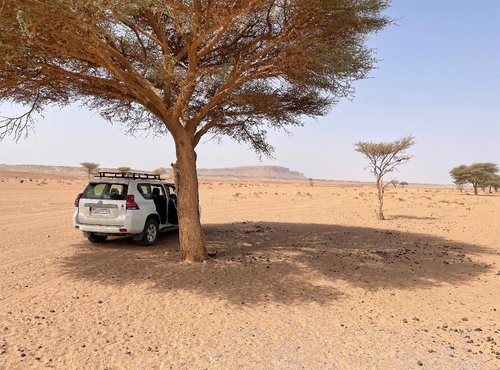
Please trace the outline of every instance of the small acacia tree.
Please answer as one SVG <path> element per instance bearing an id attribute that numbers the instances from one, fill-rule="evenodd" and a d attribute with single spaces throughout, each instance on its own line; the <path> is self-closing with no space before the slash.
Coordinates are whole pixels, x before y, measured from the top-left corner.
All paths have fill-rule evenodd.
<path id="1" fill-rule="evenodd" d="M 116 169 L 120 172 L 124 173 L 129 172 L 131 171 L 131 167 L 122 166 L 124 167 L 119 167 Z"/>
<path id="2" fill-rule="evenodd" d="M 175 143 L 176 159 L 173 168 L 178 194 L 179 236 L 182 259 L 198 262 L 208 258 L 198 211 L 199 196 L 195 149 L 204 135 L 228 136 L 239 142 L 246 142 L 260 154 L 272 154 L 272 148 L 266 141 L 266 127 L 283 128 L 287 125 L 300 125 L 302 116 L 322 116 L 341 98 L 352 94 L 352 82 L 366 76 L 374 61 L 370 49 L 365 46 L 366 36 L 383 28 L 389 21 L 380 13 L 389 5 L 386 0 L 144 0 L 2 0 L 0 7 L 0 101 L 12 101 L 29 107 L 26 114 L 0 121 L 0 138 L 10 134 L 17 138 L 24 136 L 33 123 L 33 114 L 50 104 L 63 105 L 79 102 L 99 111 L 107 120 L 123 122 L 131 130 L 145 130 L 171 134 Z"/>
<path id="3" fill-rule="evenodd" d="M 383 199 L 386 187 L 390 183 L 384 183 L 383 178 L 385 175 L 395 170 L 400 165 L 410 160 L 413 156 L 406 154 L 406 150 L 416 142 L 412 136 L 408 136 L 401 139 L 391 142 L 386 143 L 362 142 L 355 144 L 355 150 L 361 153 L 367 157 L 370 163 L 368 167 L 375 176 L 378 193 L 379 208 L 376 212 L 378 219 L 383 220 L 385 219 L 383 212 Z"/>
<path id="4" fill-rule="evenodd" d="M 160 167 L 153 171 L 153 174 L 162 176 L 166 178 L 170 177 L 169 176 L 169 173 L 167 169 L 163 167 Z"/>
<path id="5" fill-rule="evenodd" d="M 153 174 L 163 176 L 161 175 L 167 176 L 168 174 L 168 172 L 166 168 L 160 167 L 162 168 L 158 168 L 152 171 Z"/>
<path id="6" fill-rule="evenodd" d="M 88 162 L 83 162 L 82 161 L 81 166 L 87 171 L 89 180 L 90 180 L 91 176 L 99 169 L 99 164 Z"/>
<path id="7" fill-rule="evenodd" d="M 387 183 L 393 185 L 394 189 L 395 188 L 401 183 L 398 180 L 394 179 L 391 180 Z"/>
<path id="8" fill-rule="evenodd" d="M 455 184 L 458 186 L 462 186 L 466 184 L 472 185 L 474 190 L 474 194 L 477 195 L 479 187 L 484 187 L 489 186 L 490 181 L 494 181 L 498 171 L 498 166 L 494 163 L 487 162 L 489 163 L 476 163 L 469 166 L 465 165 L 461 165 L 454 168 L 450 171 L 450 175 L 453 179 Z"/>

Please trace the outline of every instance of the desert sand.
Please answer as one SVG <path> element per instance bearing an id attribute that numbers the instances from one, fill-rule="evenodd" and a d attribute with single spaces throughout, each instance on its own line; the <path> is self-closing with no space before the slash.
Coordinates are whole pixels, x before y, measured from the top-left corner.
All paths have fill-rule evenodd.
<path id="1" fill-rule="evenodd" d="M 165 234 L 154 247 L 139 247 L 130 238 L 112 239 L 100 246 L 92 245 L 72 226 L 73 200 L 86 184 L 85 178 L 62 178 L 0 172 L 0 369 L 234 369 L 238 368 L 259 369 L 500 369 L 500 194 L 474 196 L 445 187 L 415 186 L 387 190 L 384 222 L 375 218 L 376 194 L 372 185 L 295 182 L 201 180 L 202 221 L 206 231 L 207 247 L 216 257 L 203 264 L 181 264 L 176 233 Z"/>

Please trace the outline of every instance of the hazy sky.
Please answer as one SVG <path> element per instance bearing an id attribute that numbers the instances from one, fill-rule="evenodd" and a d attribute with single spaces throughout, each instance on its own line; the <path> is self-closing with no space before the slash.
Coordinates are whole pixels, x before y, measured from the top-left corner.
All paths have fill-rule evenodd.
<path id="1" fill-rule="evenodd" d="M 410 182 L 451 183 L 448 172 L 455 165 L 489 161 L 500 163 L 500 1 L 496 0 L 395 0 L 387 14 L 398 22 L 370 39 L 370 45 L 377 50 L 378 63 L 370 78 L 356 83 L 356 95 L 352 101 L 343 101 L 328 115 L 317 120 L 305 119 L 304 127 L 292 129 L 290 136 L 280 132 L 270 132 L 269 139 L 276 149 L 274 160 L 265 158 L 260 162 L 255 154 L 245 146 L 240 146 L 227 139 L 220 144 L 209 142 L 198 146 L 198 168 L 215 168 L 261 164 L 284 166 L 314 178 L 354 180 L 368 180 L 372 178 L 365 168 L 367 163 L 361 155 L 353 150 L 354 143 L 361 141 L 390 141 L 412 133 L 418 142 L 410 151 L 415 157 L 391 177 Z M 123 135 L 121 126 L 108 124 L 96 113 L 73 107 L 61 109 L 48 109 L 38 121 L 35 134 L 15 144 L 11 138 L 0 142 L 0 163 L 17 164 L 43 164 L 77 166 L 83 161 L 97 162 L 104 167 L 126 166 L 151 170 L 161 166 L 166 167 L 175 160 L 173 143 L 170 138 L 132 137 Z M 0 114 L 5 115 L 13 114 L 14 110 L 10 105 L 0 105 Z"/>

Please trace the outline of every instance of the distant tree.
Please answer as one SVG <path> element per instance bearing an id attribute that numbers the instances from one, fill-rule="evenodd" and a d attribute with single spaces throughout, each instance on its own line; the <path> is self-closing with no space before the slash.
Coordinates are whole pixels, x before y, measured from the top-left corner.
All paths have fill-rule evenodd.
<path id="1" fill-rule="evenodd" d="M 160 168 L 158 168 L 152 171 L 153 174 L 160 175 L 167 175 L 168 173 L 167 169 L 162 167 Z"/>
<path id="2" fill-rule="evenodd" d="M 99 164 L 88 162 L 83 162 L 82 161 L 81 166 L 87 171 L 89 180 L 90 180 L 91 176 L 99 169 Z"/>
<path id="3" fill-rule="evenodd" d="M 124 173 L 129 172 L 131 171 L 131 167 L 127 167 L 123 166 L 125 167 L 119 167 L 116 169 L 120 172 Z"/>
<path id="4" fill-rule="evenodd" d="M 388 184 L 392 184 L 395 189 L 400 183 L 398 180 L 394 179 L 391 179 L 393 180 L 390 180 Z"/>
<path id="5" fill-rule="evenodd" d="M 408 136 L 392 142 L 373 143 L 375 142 L 360 142 L 355 145 L 355 150 L 361 153 L 367 157 L 370 163 L 368 167 L 375 176 L 378 192 L 379 208 L 377 213 L 377 218 L 381 220 L 385 219 L 383 212 L 383 199 L 386 187 L 390 183 L 384 184 L 383 177 L 394 170 L 400 165 L 410 160 L 413 156 L 406 154 L 406 150 L 416 142 L 412 136 Z"/>
<path id="6" fill-rule="evenodd" d="M 400 181 L 400 186 L 404 188 L 404 187 L 409 185 L 408 182 L 404 181 L 402 181 L 401 183 Z"/>
<path id="7" fill-rule="evenodd" d="M 165 168 L 161 167 L 162 168 L 158 168 L 151 172 L 153 173 L 153 174 L 162 176 L 167 177 L 169 175 L 169 171 Z"/>
<path id="8" fill-rule="evenodd" d="M 488 163 L 476 163 L 469 166 L 465 165 L 461 165 L 454 168 L 450 171 L 450 176 L 453 178 L 454 182 L 457 186 L 462 185 L 469 184 L 473 185 L 474 193 L 476 196 L 478 193 L 478 188 L 486 188 L 488 181 L 495 181 L 495 177 L 498 170 L 498 166 L 494 163 L 486 162 Z"/>
<path id="9" fill-rule="evenodd" d="M 199 192 L 195 150 L 206 134 L 216 138 L 227 136 L 241 143 L 248 143 L 258 154 L 271 155 L 273 149 L 266 140 L 266 128 L 277 129 L 300 125 L 304 116 L 323 116 L 342 98 L 353 94 L 353 82 L 367 76 L 375 61 L 366 41 L 369 35 L 382 29 L 389 21 L 382 13 L 389 4 L 388 0 L 167 0 L 160 1 L 142 0 L 99 1 L 94 0 L 2 0 L 0 4 L 0 102 L 13 102 L 28 107 L 25 114 L 0 120 L 0 139 L 8 135 L 23 137 L 32 127 L 34 114 L 39 113 L 47 106 L 80 103 L 97 110 L 108 120 L 123 123 L 132 131 L 144 130 L 161 134 L 170 133 L 175 144 L 176 160 L 173 167 L 178 193 L 179 239 L 182 260 L 201 261 L 208 258 L 199 216 Z"/>
<path id="10" fill-rule="evenodd" d="M 309 184 L 312 188 L 314 186 L 314 182 L 313 178 L 309 178 L 308 180 L 309 182 Z"/>
<path id="11" fill-rule="evenodd" d="M 485 186 L 489 188 L 489 193 L 492 193 L 492 189 L 494 189 L 496 193 L 500 187 L 500 175 L 496 174 L 491 174 L 487 181 L 485 182 Z"/>

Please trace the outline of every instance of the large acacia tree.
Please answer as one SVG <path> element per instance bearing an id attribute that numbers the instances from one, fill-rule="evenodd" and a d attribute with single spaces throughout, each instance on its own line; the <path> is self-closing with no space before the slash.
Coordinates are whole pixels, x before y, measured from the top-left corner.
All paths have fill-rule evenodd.
<path id="1" fill-rule="evenodd" d="M 469 166 L 463 165 L 458 166 L 450 170 L 450 175 L 453 179 L 456 185 L 472 184 L 474 190 L 474 194 L 478 195 L 478 187 L 494 186 L 495 182 L 498 181 L 498 166 L 494 163 L 489 162 L 485 163 L 475 163 Z"/>
<path id="2" fill-rule="evenodd" d="M 17 138 L 25 135 L 33 124 L 33 114 L 40 113 L 46 105 L 64 105 L 79 102 L 99 111 L 107 120 L 123 122 L 130 130 L 147 130 L 170 133 L 174 139 L 177 159 L 173 166 L 178 192 L 180 243 L 183 259 L 197 261 L 207 259 L 203 234 L 198 215 L 198 186 L 195 149 L 204 135 L 219 136 L 226 135 L 240 142 L 246 142 L 259 153 L 270 154 L 273 148 L 266 142 L 265 127 L 281 128 L 287 125 L 300 125 L 300 116 L 321 116 L 339 99 L 352 93 L 352 82 L 366 76 L 374 61 L 370 51 L 365 45 L 367 35 L 384 27 L 389 22 L 380 12 L 389 4 L 384 0 L 52 0 L 2 0 L 0 4 L 0 101 L 10 101 L 27 107 L 24 115 L 4 119 L 0 124 L 0 138 L 11 135 Z"/>

